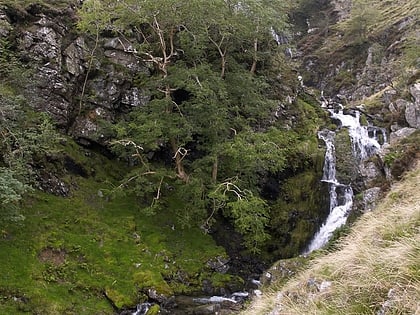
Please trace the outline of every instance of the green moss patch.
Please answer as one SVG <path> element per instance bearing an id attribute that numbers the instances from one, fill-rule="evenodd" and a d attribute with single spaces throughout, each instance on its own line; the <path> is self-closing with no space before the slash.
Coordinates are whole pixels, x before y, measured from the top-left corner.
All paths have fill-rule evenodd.
<path id="1" fill-rule="evenodd" d="M 223 248 L 216 246 L 212 239 L 197 229 L 179 229 L 171 224 L 171 218 L 165 209 L 157 216 L 149 217 L 141 214 L 141 204 L 135 197 L 109 194 L 114 186 L 115 176 L 123 170 L 122 166 L 95 153 L 86 154 L 85 150 L 69 142 L 60 154 L 70 157 L 89 171 L 90 176 L 84 178 L 66 171 L 62 178 L 73 188 L 69 198 L 50 195 L 37 191 L 27 201 L 21 213 L 26 219 L 20 222 L 0 221 L 0 259 L 2 271 L 0 275 L 0 314 L 19 314 L 27 311 L 45 314 L 113 314 L 112 304 L 119 308 L 129 307 L 145 300 L 147 289 L 152 289 L 162 296 L 201 290 L 201 278 L 214 279 L 219 283 L 219 276 L 206 266 L 207 261 L 217 256 L 226 256 Z"/>

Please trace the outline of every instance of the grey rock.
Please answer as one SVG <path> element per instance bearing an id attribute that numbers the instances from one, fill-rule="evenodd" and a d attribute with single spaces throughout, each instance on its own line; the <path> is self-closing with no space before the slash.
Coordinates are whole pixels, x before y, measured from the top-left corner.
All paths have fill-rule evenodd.
<path id="1" fill-rule="evenodd" d="M 122 96 L 121 103 L 132 107 L 138 107 L 146 105 L 150 100 L 150 96 L 145 93 L 145 92 L 140 90 L 136 87 L 134 87 L 125 91 L 124 91 Z"/>
<path id="2" fill-rule="evenodd" d="M 352 1 L 346 0 L 334 0 L 330 2 L 333 5 L 334 9 L 334 10 L 337 14 L 339 22 L 349 17 L 351 11 Z"/>
<path id="3" fill-rule="evenodd" d="M 414 100 L 414 102 L 408 102 L 406 103 L 405 112 L 405 116 L 406 120 L 410 127 L 420 129 L 420 83 L 417 83 L 410 87 L 410 93 L 412 96 Z"/>
<path id="4" fill-rule="evenodd" d="M 59 196 L 67 197 L 70 193 L 70 187 L 63 181 L 57 176 L 53 174 L 45 172 L 42 172 L 38 177 L 38 185 L 41 190 L 45 192 Z"/>
<path id="5" fill-rule="evenodd" d="M 61 36 L 56 33 L 52 28 L 43 26 L 42 27 L 38 27 L 33 31 L 28 31 L 24 32 L 20 42 L 20 46 L 21 50 L 28 51 L 30 54 L 32 59 L 43 62 L 53 62 L 58 65 L 61 65 Z"/>
<path id="6" fill-rule="evenodd" d="M 32 87 L 30 92 L 33 96 L 32 103 L 35 109 L 49 113 L 54 120 L 58 127 L 65 127 L 68 125 L 69 117 L 72 107 L 71 103 L 68 99 L 68 95 L 74 91 L 68 89 L 71 88 L 60 74 L 59 70 L 52 68 L 52 65 L 42 67 L 38 68 L 38 72 L 35 74 L 34 81 L 36 85 Z"/>
<path id="7" fill-rule="evenodd" d="M 407 103 L 406 109 L 405 112 L 405 118 L 409 126 L 413 128 L 420 129 L 420 106 L 416 106 L 416 104 L 412 103 Z"/>
<path id="8" fill-rule="evenodd" d="M 360 172 L 363 178 L 363 179 L 365 186 L 369 187 L 371 182 L 373 182 L 382 176 L 383 172 L 382 171 L 375 162 L 369 160 L 365 162 L 360 167 Z"/>
<path id="9" fill-rule="evenodd" d="M 379 187 L 373 187 L 363 192 L 363 202 L 364 210 L 366 211 L 374 209 L 376 206 L 377 202 L 381 196 L 381 188 Z"/>
<path id="10" fill-rule="evenodd" d="M 410 102 L 404 99 L 398 99 L 395 101 L 395 105 L 394 105 L 396 109 L 396 111 L 404 111 Z"/>
<path id="11" fill-rule="evenodd" d="M 97 143 L 102 144 L 107 140 L 103 133 L 101 133 L 101 128 L 99 124 L 99 120 L 110 121 L 112 118 L 111 113 L 105 109 L 100 107 L 90 111 L 84 116 L 77 116 L 76 120 L 71 129 L 70 133 L 74 138 L 80 142 L 80 139 L 85 144 L 89 144 L 89 142 L 93 142 Z"/>
<path id="12" fill-rule="evenodd" d="M 105 50 L 104 54 L 111 62 L 117 64 L 122 65 L 129 69 L 129 70 L 136 71 L 141 67 L 140 65 L 140 61 L 136 56 L 135 54 L 128 52 L 117 50 Z"/>
<path id="13" fill-rule="evenodd" d="M 104 43 L 103 47 L 107 49 L 120 50 L 126 52 L 131 52 L 135 53 L 137 52 L 134 46 L 129 40 L 125 38 L 115 37 L 116 38 L 107 39 Z"/>
<path id="14" fill-rule="evenodd" d="M 413 97 L 415 100 L 415 104 L 420 103 L 420 83 L 416 83 L 410 87 L 410 93 Z"/>
<path id="15" fill-rule="evenodd" d="M 74 76 L 78 76 L 84 72 L 85 66 L 85 58 L 87 50 L 83 37 L 78 37 L 75 41 L 68 46 L 64 51 L 65 61 L 66 67 L 68 72 Z"/>
<path id="16" fill-rule="evenodd" d="M 89 80 L 87 90 L 88 96 L 84 99 L 89 99 L 89 103 L 90 102 L 97 106 L 103 107 L 111 110 L 119 107 L 119 103 L 121 95 L 121 91 L 125 81 L 122 76 L 122 73 L 114 72 L 114 68 L 110 66 L 106 74 L 98 76 L 93 80 Z"/>
<path id="17" fill-rule="evenodd" d="M 390 142 L 392 146 L 394 144 L 409 136 L 417 130 L 414 128 L 405 127 L 393 132 L 391 132 L 390 137 Z"/>

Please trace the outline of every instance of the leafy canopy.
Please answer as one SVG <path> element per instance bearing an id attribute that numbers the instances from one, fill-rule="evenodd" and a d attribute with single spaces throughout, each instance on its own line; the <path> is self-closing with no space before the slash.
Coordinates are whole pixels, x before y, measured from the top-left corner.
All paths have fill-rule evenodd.
<path id="1" fill-rule="evenodd" d="M 105 33 L 131 41 L 127 51 L 135 54 L 153 70 L 146 83 L 152 97 L 148 104 L 132 111 L 125 119 L 114 126 L 116 137 L 113 143 L 115 151 L 131 160 L 135 167 L 123 187 L 131 187 L 142 199 L 151 205 L 147 208 L 148 213 L 156 213 L 161 206 L 170 207 L 183 225 L 198 224 L 208 229 L 216 211 L 231 219 L 239 232 L 243 234 L 245 244 L 255 251 L 269 237 L 265 230 L 269 217 L 267 205 L 259 195 L 258 178 L 267 172 L 279 172 L 285 167 L 287 158 L 296 139 L 293 133 L 270 128 L 272 113 L 278 105 L 278 100 L 267 97 L 272 94 L 264 71 L 280 52 L 272 31 L 282 31 L 286 26 L 285 8 L 288 1 L 218 1 L 193 0 L 189 1 L 160 0 L 152 1 L 124 0 L 90 0 L 85 2 L 80 12 L 79 30 L 94 34 Z"/>

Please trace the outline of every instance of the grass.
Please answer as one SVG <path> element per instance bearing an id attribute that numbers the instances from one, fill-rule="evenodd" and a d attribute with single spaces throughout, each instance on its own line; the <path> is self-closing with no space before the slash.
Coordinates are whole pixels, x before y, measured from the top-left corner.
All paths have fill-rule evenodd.
<path id="1" fill-rule="evenodd" d="M 221 287 L 231 280 L 221 281 L 219 275 L 205 266 L 208 261 L 218 256 L 226 256 L 223 248 L 216 246 L 211 237 L 194 228 L 183 230 L 173 225 L 169 212 L 163 210 L 158 216 L 150 217 L 141 215 L 140 205 L 136 198 L 122 195 L 110 196 L 105 192 L 113 187 L 108 180 L 115 180 L 116 174 L 123 173 L 121 166 L 95 153 L 87 157 L 82 149 L 69 141 L 65 147 L 66 154 L 89 170 L 91 176 L 84 178 L 69 173 L 64 176 L 64 180 L 73 186 L 72 195 L 66 198 L 49 195 L 38 191 L 29 198 L 21 212 L 27 219 L 18 222 L 0 221 L 0 314 L 21 314 L 29 312 L 40 314 L 113 314 L 114 310 L 109 300 L 118 308 L 128 307 L 145 300 L 147 289 L 152 288 L 165 296 L 200 291 L 203 279 L 209 279 Z M 104 192 L 102 197 L 99 191 Z"/>
<path id="2" fill-rule="evenodd" d="M 337 252 L 318 252 L 308 268 L 286 283 L 277 287 L 275 291 L 269 288 L 262 298 L 256 300 L 242 315 L 273 314 L 379 314 L 418 314 L 420 307 L 420 196 L 418 189 L 420 185 L 420 162 L 416 168 L 405 176 L 403 181 L 395 185 L 375 211 L 366 214 L 355 224 L 349 235 L 339 242 Z"/>

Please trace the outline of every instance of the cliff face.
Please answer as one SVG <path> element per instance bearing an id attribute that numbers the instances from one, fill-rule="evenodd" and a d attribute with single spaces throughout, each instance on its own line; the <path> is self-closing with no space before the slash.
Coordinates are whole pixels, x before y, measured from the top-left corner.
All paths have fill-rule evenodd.
<path id="1" fill-rule="evenodd" d="M 149 100 L 147 92 L 134 84 L 134 79 L 148 73 L 148 68 L 135 57 L 123 39 L 103 36 L 96 39 L 79 34 L 76 28 L 76 11 L 80 1 L 65 1 L 64 4 L 50 5 L 33 4 L 25 6 L 9 5 L 0 7 L 0 31 L 1 39 L 8 42 L 18 54 L 23 63 L 32 69 L 32 81 L 27 87 L 26 93 L 32 105 L 36 110 L 49 113 L 58 127 L 67 132 L 82 144 L 102 143 L 104 137 L 97 122 L 99 118 L 108 121 L 114 120 L 120 113 L 128 111 L 133 107 L 140 106 Z"/>

